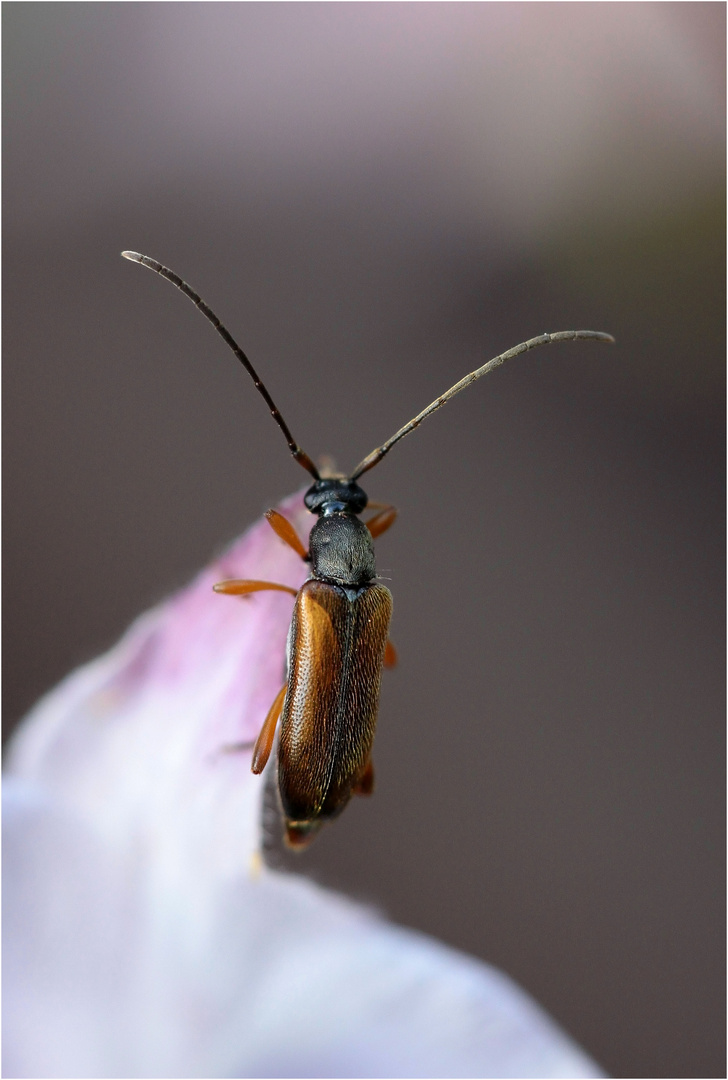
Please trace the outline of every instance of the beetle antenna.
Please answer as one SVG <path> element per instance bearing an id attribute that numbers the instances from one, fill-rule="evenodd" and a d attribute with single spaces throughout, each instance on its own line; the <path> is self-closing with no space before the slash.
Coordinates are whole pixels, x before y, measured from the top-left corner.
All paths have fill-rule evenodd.
<path id="1" fill-rule="evenodd" d="M 251 376 L 255 386 L 266 402 L 273 418 L 283 432 L 290 450 L 295 460 L 311 474 L 316 481 L 320 479 L 318 470 L 307 454 L 298 446 L 267 389 L 253 367 L 249 359 L 226 328 L 210 308 L 192 288 L 176 274 L 168 268 L 150 257 L 131 251 L 122 251 L 122 257 L 151 269 L 174 285 L 191 300 L 214 327 Z"/>
<path id="2" fill-rule="evenodd" d="M 378 463 L 399 440 L 403 438 L 420 425 L 423 420 L 441 407 L 454 396 L 481 377 L 511 358 L 522 354 L 539 346 L 561 341 L 588 339 L 611 343 L 616 341 L 609 333 L 583 330 L 582 331 L 567 331 L 543 334 L 518 345 L 492 359 L 480 368 L 467 375 L 427 407 L 383 444 L 363 459 L 351 475 L 350 479 L 354 481 Z"/>

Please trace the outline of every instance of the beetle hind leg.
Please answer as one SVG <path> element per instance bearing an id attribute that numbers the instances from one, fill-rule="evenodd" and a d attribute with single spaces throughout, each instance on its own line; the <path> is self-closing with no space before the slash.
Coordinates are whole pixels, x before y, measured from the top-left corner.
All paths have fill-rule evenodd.
<path id="1" fill-rule="evenodd" d="M 254 748 L 251 769 L 254 774 L 261 774 L 269 758 L 273 743 L 276 726 L 281 713 L 288 684 L 284 684 L 275 699 L 264 722 Z"/>
<path id="2" fill-rule="evenodd" d="M 363 796 L 371 795 L 374 789 L 374 771 L 371 758 L 369 758 L 365 767 L 359 778 L 352 787 L 352 794 Z"/>

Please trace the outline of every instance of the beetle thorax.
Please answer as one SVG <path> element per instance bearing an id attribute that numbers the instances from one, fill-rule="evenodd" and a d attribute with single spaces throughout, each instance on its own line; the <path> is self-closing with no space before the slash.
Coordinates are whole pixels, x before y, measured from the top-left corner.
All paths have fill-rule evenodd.
<path id="1" fill-rule="evenodd" d="M 365 524 L 353 514 L 343 511 L 321 515 L 312 528 L 309 539 L 309 550 L 312 566 L 313 576 L 346 586 L 360 586 L 372 580 L 375 575 L 375 558 L 372 537 Z"/>

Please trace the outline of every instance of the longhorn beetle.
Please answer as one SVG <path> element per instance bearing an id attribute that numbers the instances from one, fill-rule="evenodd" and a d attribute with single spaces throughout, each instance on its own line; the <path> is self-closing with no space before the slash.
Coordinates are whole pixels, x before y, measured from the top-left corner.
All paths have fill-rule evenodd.
<path id="1" fill-rule="evenodd" d="M 214 586 L 216 592 L 238 596 L 262 590 L 288 591 L 296 597 L 287 643 L 287 681 L 277 695 L 264 722 L 253 751 L 252 772 L 261 774 L 270 755 L 279 718 L 278 787 L 285 824 L 285 839 L 290 848 L 305 848 L 323 823 L 340 815 L 353 794 L 369 794 L 374 786 L 371 750 L 375 731 L 382 666 L 392 666 L 396 656 L 387 636 L 393 603 L 389 589 L 375 581 L 374 539 L 390 527 L 396 516 L 395 507 L 385 506 L 365 524 L 359 518 L 369 499 L 356 480 L 381 461 L 390 449 L 454 396 L 505 361 L 542 345 L 581 338 L 613 343 L 612 335 L 593 331 L 568 331 L 542 334 L 504 352 L 459 381 L 359 463 L 350 475 L 322 476 L 309 456 L 298 446 L 272 398 L 243 351 L 207 304 L 179 276 L 152 258 L 126 250 L 121 255 L 156 272 L 181 290 L 212 324 L 249 373 L 283 433 L 292 456 L 315 480 L 304 496 L 305 506 L 318 518 L 310 532 L 308 551 L 290 522 L 274 509 L 265 514 L 275 532 L 311 565 L 311 573 L 299 591 L 278 583 L 250 580 L 226 581 Z"/>

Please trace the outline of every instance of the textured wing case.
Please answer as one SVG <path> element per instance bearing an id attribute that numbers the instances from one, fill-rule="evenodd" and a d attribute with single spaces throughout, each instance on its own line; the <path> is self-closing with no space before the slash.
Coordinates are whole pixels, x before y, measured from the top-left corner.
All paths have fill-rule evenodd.
<path id="1" fill-rule="evenodd" d="M 382 666 L 392 608 L 392 596 L 385 587 L 371 583 L 358 591 L 352 600 L 350 591 L 316 579 L 305 582 L 297 597 L 291 626 L 288 688 L 282 714 L 279 748 L 279 784 L 284 813 L 289 822 L 335 817 L 351 798 L 352 787 L 366 768 L 375 731 Z"/>

